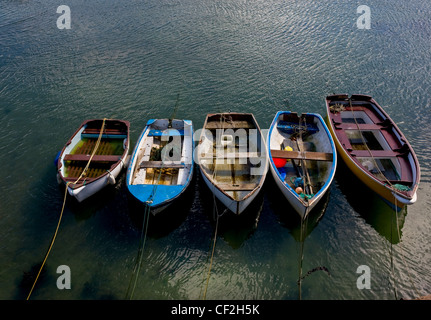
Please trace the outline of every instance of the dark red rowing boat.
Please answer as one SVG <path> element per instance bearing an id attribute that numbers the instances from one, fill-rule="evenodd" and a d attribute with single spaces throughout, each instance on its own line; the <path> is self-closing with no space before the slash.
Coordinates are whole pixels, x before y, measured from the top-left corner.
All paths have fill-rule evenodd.
<path id="1" fill-rule="evenodd" d="M 326 103 L 329 127 L 339 153 L 352 172 L 365 184 L 388 202 L 400 208 L 415 202 L 417 198 L 417 193 L 420 177 L 420 166 L 413 149 L 401 131 L 379 104 L 371 96 L 355 94 L 350 97 L 344 94 L 326 96 Z"/>

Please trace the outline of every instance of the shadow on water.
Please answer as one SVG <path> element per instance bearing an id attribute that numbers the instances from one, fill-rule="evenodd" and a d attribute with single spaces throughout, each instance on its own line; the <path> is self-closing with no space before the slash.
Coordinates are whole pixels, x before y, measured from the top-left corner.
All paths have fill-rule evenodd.
<path id="1" fill-rule="evenodd" d="M 39 272 L 42 262 L 38 263 L 34 263 L 28 271 L 23 271 L 22 277 L 18 280 L 16 280 L 17 289 L 14 300 L 25 300 L 28 296 L 31 289 Z M 48 273 L 49 267 L 45 266 L 40 272 L 37 284 L 38 286 L 43 285 L 55 283 L 54 277 L 51 276 L 52 272 L 50 270 Z"/>
<path id="2" fill-rule="evenodd" d="M 28 197 L 28 202 L 23 203 L 22 211 L 25 212 L 25 224 L 21 237 L 24 239 L 29 239 L 29 257 L 36 256 L 33 261 L 28 261 L 20 274 L 16 280 L 17 290 L 15 296 L 16 299 L 26 299 L 41 267 L 58 222 L 63 204 L 66 189 L 64 184 L 58 184 L 56 177 L 56 169 L 51 166 L 47 166 L 45 172 L 41 174 L 40 180 L 28 189 L 31 190 L 31 197 Z M 61 234 L 63 228 L 67 228 L 67 219 L 71 213 L 76 221 L 86 220 L 93 216 L 98 212 L 103 211 L 104 215 L 108 211 L 112 211 L 113 218 L 118 226 L 118 207 L 124 206 L 124 178 L 125 174 L 124 171 L 117 177 L 117 183 L 114 185 L 109 185 L 94 195 L 80 203 L 74 198 L 67 194 L 62 220 L 58 233 Z M 56 272 L 51 269 L 49 256 L 42 269 L 34 290 L 32 297 L 37 295 L 40 288 L 56 282 L 52 274 Z M 37 250 L 36 254 L 33 253 Z"/>
<path id="3" fill-rule="evenodd" d="M 225 205 L 215 197 L 211 191 L 202 179 L 199 179 L 199 194 L 200 200 L 205 217 L 206 216 L 215 230 L 217 219 L 217 214 L 219 214 L 218 228 L 217 233 L 226 243 L 234 249 L 237 249 L 241 247 L 245 241 L 251 237 L 257 228 L 258 223 L 264 204 L 264 194 L 265 184 L 262 188 L 257 196 L 241 214 L 237 215 L 227 209 Z"/>
<path id="4" fill-rule="evenodd" d="M 298 299 L 302 300 L 302 281 L 309 275 L 317 271 L 323 271 L 330 275 L 328 268 L 324 266 L 319 266 L 312 269 L 305 273 L 303 269 L 304 253 L 305 240 L 317 226 L 325 214 L 329 202 L 330 194 L 330 190 L 328 190 L 317 204 L 309 213 L 306 219 L 302 220 L 300 216 L 290 204 L 276 184 L 276 183 L 272 175 L 267 180 L 268 196 L 270 207 L 278 218 L 280 224 L 289 230 L 289 232 L 293 238 L 299 245 L 298 266 L 298 278 L 297 282 L 298 290 Z"/>
<path id="5" fill-rule="evenodd" d="M 330 198 L 330 190 L 328 190 L 319 202 L 308 215 L 307 219 L 305 219 L 305 223 L 301 225 L 301 219 L 299 215 L 290 204 L 276 184 L 275 179 L 271 176 L 267 176 L 267 182 L 268 198 L 270 202 L 270 207 L 274 212 L 278 218 L 280 224 L 288 229 L 293 238 L 298 242 L 304 241 L 306 237 L 310 235 L 324 215 Z"/>
<path id="6" fill-rule="evenodd" d="M 398 213 L 392 208 L 379 196 L 365 185 L 355 176 L 341 159 L 338 163 L 337 170 L 335 178 L 341 191 L 352 208 L 363 217 L 365 221 L 373 227 L 380 235 L 384 237 L 393 244 L 398 244 L 402 235 L 402 230 L 407 212 L 407 208 L 404 208 L 400 211 Z M 397 222 L 398 217 L 399 235 L 398 237 Z"/>
<path id="7" fill-rule="evenodd" d="M 23 241 L 27 241 L 26 248 L 28 256 L 28 261 L 21 263 L 22 269 L 17 271 L 15 282 L 16 286 L 15 299 L 20 300 L 26 299 L 38 274 L 43 262 L 47 247 L 43 247 L 44 244 L 48 245 L 50 238 L 55 229 L 61 208 L 61 202 L 57 196 L 58 189 L 53 166 L 47 166 L 44 172 L 40 171 L 40 178 L 32 185 L 28 187 L 25 199 L 22 203 L 20 210 L 23 217 L 23 224 L 20 228 L 20 237 Z M 51 269 L 48 261 L 41 271 L 36 285 L 34 290 L 51 284 L 53 281 Z M 34 291 L 33 296 L 38 294 Z"/>

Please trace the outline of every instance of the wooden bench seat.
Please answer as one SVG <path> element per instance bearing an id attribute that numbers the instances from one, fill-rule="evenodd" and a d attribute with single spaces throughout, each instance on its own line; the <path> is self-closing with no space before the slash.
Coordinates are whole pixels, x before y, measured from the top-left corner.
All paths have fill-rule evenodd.
<path id="1" fill-rule="evenodd" d="M 320 152 L 316 152 L 302 151 L 304 152 L 296 151 L 275 150 L 271 150 L 271 154 L 273 158 L 293 159 L 298 160 L 307 160 L 328 161 L 332 161 L 333 159 L 333 154 L 329 153 Z"/>
<path id="2" fill-rule="evenodd" d="M 102 136 L 102 138 L 121 139 L 127 138 L 127 132 L 124 131 L 119 129 L 104 129 Z M 81 137 L 84 138 L 92 138 L 96 139 L 99 137 L 100 133 L 100 129 L 96 128 L 87 128 L 81 133 Z"/>
<path id="3" fill-rule="evenodd" d="M 105 134 L 118 134 L 122 135 L 126 134 L 126 132 L 122 130 L 114 128 L 105 128 L 103 132 Z M 87 128 L 81 133 L 88 134 L 100 134 L 100 128 Z"/>
<path id="4" fill-rule="evenodd" d="M 346 130 L 359 130 L 363 131 L 376 130 L 380 130 L 384 127 L 383 126 L 376 124 L 365 124 L 347 123 L 343 123 L 339 124 L 335 124 L 335 128 L 337 129 Z"/>
<path id="5" fill-rule="evenodd" d="M 353 156 L 360 157 L 371 157 L 371 155 L 376 158 L 383 158 L 394 157 L 403 155 L 402 153 L 391 150 L 371 150 L 371 154 L 369 150 L 353 150 L 349 153 Z"/>
<path id="6" fill-rule="evenodd" d="M 121 156 L 122 155 L 94 155 L 92 159 L 92 162 L 116 162 L 120 160 Z M 92 155 L 86 154 L 68 154 L 63 157 L 64 161 L 83 161 L 88 162 L 91 156 Z"/>
<path id="7" fill-rule="evenodd" d="M 250 152 L 226 152 L 221 154 L 213 153 L 205 154 L 199 158 L 202 160 L 209 160 L 216 159 L 220 160 L 227 159 L 236 159 L 251 158 L 255 158 L 264 157 L 266 153 Z"/>
<path id="8" fill-rule="evenodd" d="M 254 124 L 247 121 L 235 121 L 231 122 L 223 121 L 213 121 L 208 123 L 207 123 L 204 129 L 251 129 L 255 129 L 256 128 Z"/>
<path id="9" fill-rule="evenodd" d="M 216 185 L 224 191 L 250 191 L 254 190 L 257 186 L 257 184 L 251 183 L 245 183 L 241 184 L 234 185 L 228 184 L 218 184 Z"/>
<path id="10" fill-rule="evenodd" d="M 185 167 L 185 163 L 183 163 L 176 161 L 142 161 L 140 164 L 140 168 L 183 168 Z"/>

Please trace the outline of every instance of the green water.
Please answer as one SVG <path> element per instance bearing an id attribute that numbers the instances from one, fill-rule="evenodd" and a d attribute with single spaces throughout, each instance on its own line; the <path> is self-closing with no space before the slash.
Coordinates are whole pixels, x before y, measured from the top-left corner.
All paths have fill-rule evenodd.
<path id="1" fill-rule="evenodd" d="M 431 293 L 431 221 L 430 121 L 431 115 L 431 29 L 429 1 L 366 1 L 371 10 L 371 30 L 360 30 L 356 26 L 358 1 L 204 0 L 66 1 L 71 11 L 71 29 L 57 29 L 58 1 L 31 1 L 0 1 L 0 182 L 0 299 L 26 299 L 29 287 L 25 274 L 42 261 L 55 229 L 63 200 L 63 189 L 57 185 L 53 159 L 83 120 L 93 118 L 117 118 L 131 121 L 131 149 L 148 119 L 171 116 L 178 93 L 180 97 L 176 118 L 192 119 L 195 129 L 201 128 L 207 113 L 225 111 L 252 112 L 262 129 L 267 129 L 277 111 L 316 112 L 324 115 L 324 97 L 333 93 L 360 93 L 372 95 L 394 119 L 415 149 L 421 165 L 421 179 L 417 203 L 398 215 L 356 181 L 340 163 L 329 194 L 307 225 L 302 274 L 321 266 L 330 272 L 314 271 L 302 281 L 301 299 L 385 299 L 408 298 Z M 80 205 L 68 199 L 57 239 L 31 299 L 124 299 L 133 270 L 140 240 L 143 211 L 131 208 L 123 173 L 117 184 Z M 282 198 L 269 174 L 260 198 L 252 205 L 246 217 L 239 221 L 226 217 L 220 225 L 206 299 L 299 299 L 298 266 L 301 248 L 299 222 L 294 211 Z M 171 214 L 150 221 L 148 238 L 133 299 L 200 299 L 204 290 L 210 251 L 215 228 L 213 198 L 196 170 L 190 192 Z M 56 285 L 59 265 L 68 265 L 71 271 L 71 290 L 59 290 Z M 371 271 L 371 289 L 357 289 L 357 267 L 368 265 Z M 400 239 L 396 231 L 397 220 L 401 228 Z"/>

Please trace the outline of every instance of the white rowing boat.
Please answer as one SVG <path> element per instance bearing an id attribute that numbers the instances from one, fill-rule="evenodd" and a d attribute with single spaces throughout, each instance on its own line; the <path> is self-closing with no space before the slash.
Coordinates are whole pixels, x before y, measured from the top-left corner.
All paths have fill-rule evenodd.
<path id="1" fill-rule="evenodd" d="M 267 145 L 271 172 L 280 190 L 302 219 L 306 218 L 309 213 L 316 205 L 328 190 L 335 175 L 337 159 L 337 155 L 333 139 L 323 119 L 319 114 L 305 113 L 298 117 L 297 113 L 286 111 L 279 111 L 275 116 L 268 132 Z"/>
<path id="2" fill-rule="evenodd" d="M 197 156 L 201 174 L 206 184 L 216 197 L 234 214 L 240 214 L 247 208 L 262 188 L 268 168 L 268 164 L 265 149 L 265 142 L 258 124 L 253 115 L 249 113 L 216 113 L 207 115 L 198 145 Z"/>
<path id="3" fill-rule="evenodd" d="M 66 184 L 70 195 L 75 198 L 80 202 L 86 199 L 100 190 L 108 184 L 115 184 L 117 176 L 125 166 L 125 162 L 129 149 L 129 122 L 124 120 L 102 119 L 85 120 L 68 141 L 60 153 L 57 162 L 57 182 Z"/>

